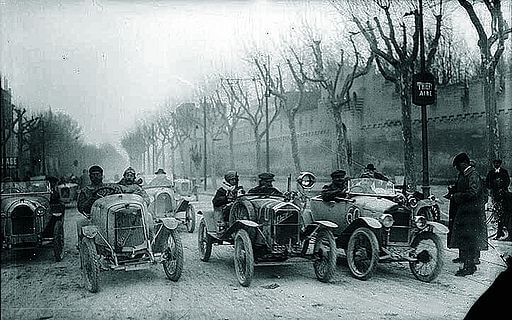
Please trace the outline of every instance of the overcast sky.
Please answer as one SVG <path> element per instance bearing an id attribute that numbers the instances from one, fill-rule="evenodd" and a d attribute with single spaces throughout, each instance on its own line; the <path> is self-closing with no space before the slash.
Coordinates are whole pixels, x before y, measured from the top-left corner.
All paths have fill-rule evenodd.
<path id="1" fill-rule="evenodd" d="M 55 110 L 64 110 L 81 123 L 86 141 L 92 143 L 113 142 L 117 144 L 124 131 L 133 126 L 136 119 L 153 110 L 168 97 L 189 94 L 194 83 L 206 74 L 239 70 L 244 42 L 264 46 L 288 32 L 291 26 L 300 24 L 304 20 L 323 29 L 332 31 L 340 27 L 336 22 L 340 15 L 325 1 L 255 1 L 202 0 L 165 1 L 45 0 L 0 0 L 1 17 L 1 75 L 8 78 L 16 103 L 32 110 L 51 107 Z"/>

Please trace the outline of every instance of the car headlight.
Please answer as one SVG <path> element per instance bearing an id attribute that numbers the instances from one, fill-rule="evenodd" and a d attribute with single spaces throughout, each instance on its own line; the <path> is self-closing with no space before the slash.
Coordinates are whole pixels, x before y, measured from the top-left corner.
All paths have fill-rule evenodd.
<path id="1" fill-rule="evenodd" d="M 37 207 L 35 210 L 35 214 L 39 216 L 43 215 L 45 212 L 46 211 L 44 207 L 40 206 L 41 207 Z"/>
<path id="2" fill-rule="evenodd" d="M 417 206 L 418 202 L 416 198 L 412 197 L 410 197 L 408 201 L 408 203 L 411 208 L 415 208 Z"/>
<path id="3" fill-rule="evenodd" d="M 433 195 L 431 195 L 427 198 L 432 201 L 436 201 L 436 197 Z"/>
<path id="4" fill-rule="evenodd" d="M 390 214 L 382 214 L 380 217 L 380 221 L 384 227 L 388 228 L 392 226 L 394 222 L 393 216 Z"/>
<path id="5" fill-rule="evenodd" d="M 415 223 L 417 228 L 422 229 L 424 229 L 427 225 L 427 219 L 423 216 L 416 216 L 415 219 Z"/>

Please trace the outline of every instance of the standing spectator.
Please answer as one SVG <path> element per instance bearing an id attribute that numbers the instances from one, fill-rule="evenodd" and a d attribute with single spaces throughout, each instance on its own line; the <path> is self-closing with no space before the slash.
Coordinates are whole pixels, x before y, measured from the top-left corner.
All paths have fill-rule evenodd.
<path id="1" fill-rule="evenodd" d="M 83 169 L 82 174 L 79 178 L 78 181 L 79 189 L 81 190 L 83 189 L 91 183 L 88 173 L 86 169 Z"/>
<path id="2" fill-rule="evenodd" d="M 485 183 L 487 188 L 490 192 L 491 200 L 492 198 L 493 210 L 497 216 L 498 221 L 497 232 L 496 236 L 493 240 L 497 240 L 504 236 L 503 228 L 506 219 L 505 215 L 510 215 L 510 212 L 505 212 L 504 207 L 505 206 L 506 194 L 508 191 L 508 187 L 510 183 L 510 178 L 509 174 L 507 170 L 501 167 L 503 160 L 497 159 L 493 161 L 493 168 L 488 172 Z M 509 238 L 511 232 L 507 229 L 509 233 Z"/>
<path id="3" fill-rule="evenodd" d="M 459 172 L 455 186 L 449 188 L 450 209 L 455 211 L 455 215 L 453 221 L 453 228 L 449 245 L 450 247 L 459 249 L 459 256 L 463 263 L 463 267 L 456 272 L 455 276 L 464 276 L 473 274 L 476 270 L 475 260 L 478 256 L 480 250 L 487 250 L 487 230 L 485 222 L 485 212 L 484 208 L 485 200 L 485 195 L 482 181 L 474 167 L 470 166 L 470 161 L 469 156 L 465 153 L 460 153 L 453 159 L 453 166 Z"/>

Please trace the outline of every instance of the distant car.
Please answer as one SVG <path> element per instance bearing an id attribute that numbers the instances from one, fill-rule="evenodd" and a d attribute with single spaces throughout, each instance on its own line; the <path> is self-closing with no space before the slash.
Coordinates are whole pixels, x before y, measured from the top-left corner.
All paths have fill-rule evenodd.
<path id="1" fill-rule="evenodd" d="M 56 261 L 61 261 L 63 257 L 64 239 L 64 208 L 58 204 L 51 203 L 51 191 L 49 182 L 46 180 L 33 180 L 24 182 L 1 182 L 1 216 L 0 221 L 1 225 L 0 234 L 2 245 L 8 249 L 33 248 L 37 248 L 49 244 L 53 245 L 54 257 Z"/>
<path id="2" fill-rule="evenodd" d="M 59 193 L 61 201 L 67 204 L 77 200 L 79 190 L 78 189 L 78 184 L 74 183 L 65 183 L 57 186 L 57 189 Z"/>
<path id="3" fill-rule="evenodd" d="M 334 231 L 337 247 L 345 250 L 350 271 L 355 278 L 364 280 L 369 278 L 378 263 L 389 262 L 408 262 L 413 275 L 418 279 L 425 282 L 429 282 L 435 279 L 441 271 L 443 264 L 443 246 L 438 235 L 447 233 L 448 229 L 439 222 L 434 221 L 438 216 L 435 200 L 431 198 L 420 200 L 412 196 L 407 197 L 401 193 L 396 191 L 393 183 L 371 178 L 359 178 L 349 180 L 346 198 L 339 198 L 335 201 L 323 201 L 320 195 L 311 199 L 311 214 L 314 219 L 320 219 L 331 220 L 339 225 Z"/>
<path id="4" fill-rule="evenodd" d="M 150 268 L 152 264 L 161 263 L 167 278 L 173 281 L 178 281 L 181 276 L 183 265 L 183 248 L 179 234 L 176 230 L 179 222 L 171 217 L 152 217 L 142 197 L 136 194 L 123 194 L 119 185 L 112 184 L 97 189 L 92 196 L 98 199 L 92 205 L 89 225 L 83 226 L 80 231 L 81 235 L 79 244 L 80 254 L 80 264 L 85 287 L 92 292 L 97 292 L 99 288 L 99 274 L 101 270 L 122 270 L 126 271 Z"/>
<path id="5" fill-rule="evenodd" d="M 150 212 L 156 217 L 173 217 L 185 225 L 189 233 L 193 233 L 195 229 L 196 219 L 196 214 L 193 205 L 186 199 L 184 199 L 177 195 L 172 185 L 153 186 L 145 184 L 144 189 L 149 196 L 151 201 L 149 207 Z"/>

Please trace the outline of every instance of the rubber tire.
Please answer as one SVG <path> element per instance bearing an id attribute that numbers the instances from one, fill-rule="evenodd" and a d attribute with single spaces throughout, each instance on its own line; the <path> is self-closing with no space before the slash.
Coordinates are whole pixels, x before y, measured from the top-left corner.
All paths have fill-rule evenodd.
<path id="1" fill-rule="evenodd" d="M 208 262 L 210 258 L 212 249 L 213 240 L 209 234 L 207 232 L 206 224 L 203 217 L 200 222 L 198 232 L 198 248 L 200 256 L 201 261 L 206 262 Z"/>
<path id="2" fill-rule="evenodd" d="M 332 231 L 327 229 L 320 229 L 317 234 L 315 242 L 315 249 L 320 244 L 322 240 L 327 240 L 329 248 L 329 252 L 326 259 L 322 262 L 318 259 L 314 261 L 313 265 L 317 279 L 322 282 L 329 282 L 334 274 L 336 267 L 337 253 L 335 240 Z M 325 273 L 322 273 L 320 266 L 325 265 Z"/>
<path id="3" fill-rule="evenodd" d="M 55 261 L 58 262 L 62 261 L 64 252 L 64 228 L 62 219 L 58 219 L 55 223 L 53 230 L 53 249 Z"/>
<path id="4" fill-rule="evenodd" d="M 236 275 L 239 282 L 242 286 L 247 287 L 249 286 L 252 280 L 254 272 L 254 258 L 252 244 L 249 235 L 247 231 L 241 228 L 236 234 L 234 240 L 235 251 L 234 254 L 234 262 Z M 241 250 L 245 250 L 245 258 L 243 262 L 245 266 L 245 268 L 241 266 L 238 257 Z"/>
<path id="5" fill-rule="evenodd" d="M 196 216 L 194 208 L 191 204 L 187 207 L 186 214 L 186 218 L 187 222 L 186 224 L 187 230 L 189 233 L 193 233 L 195 229 L 196 221 Z M 192 218 L 191 216 L 190 220 L 187 220 L 189 213 L 190 211 L 192 214 Z"/>
<path id="6" fill-rule="evenodd" d="M 366 280 L 370 278 L 375 269 L 379 259 L 379 246 L 378 241 L 373 231 L 365 227 L 360 227 L 355 230 L 350 236 L 346 252 L 347 260 L 348 265 L 350 270 L 353 277 L 360 280 Z M 356 237 L 361 235 L 367 238 L 370 244 L 372 252 L 370 258 L 370 264 L 366 272 L 362 272 L 358 271 L 355 265 L 354 260 L 354 255 L 355 241 Z"/>
<path id="7" fill-rule="evenodd" d="M 99 291 L 99 278 L 100 268 L 99 257 L 97 253 L 95 244 L 93 239 L 83 237 L 80 243 L 80 252 L 81 270 L 85 288 L 91 292 L 95 293 Z"/>
<path id="8" fill-rule="evenodd" d="M 170 234 L 168 240 L 168 244 L 170 239 L 172 239 L 174 243 L 175 248 L 173 258 L 176 262 L 175 266 L 173 270 L 169 264 L 170 259 L 164 260 L 162 262 L 164 271 L 168 279 L 172 281 L 178 281 L 181 276 L 183 269 L 183 265 L 184 259 L 182 242 L 178 233 L 175 228 L 174 230 L 170 230 Z M 166 250 L 170 250 L 169 244 Z"/>
<path id="9" fill-rule="evenodd" d="M 426 276 L 420 275 L 417 271 L 415 267 L 417 263 L 415 262 L 409 262 L 409 266 L 414 276 L 419 280 L 423 282 L 430 282 L 438 277 L 443 267 L 444 263 L 444 252 L 442 242 L 439 236 L 431 232 L 420 232 L 414 239 L 410 247 L 417 247 L 421 240 L 432 240 L 436 246 L 437 254 L 437 262 L 434 268 L 432 273 Z"/>

